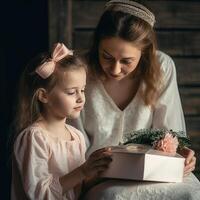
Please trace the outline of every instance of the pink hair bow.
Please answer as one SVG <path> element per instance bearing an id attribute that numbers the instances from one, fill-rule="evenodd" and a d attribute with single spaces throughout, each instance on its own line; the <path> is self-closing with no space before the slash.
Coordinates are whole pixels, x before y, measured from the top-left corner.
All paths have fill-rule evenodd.
<path id="1" fill-rule="evenodd" d="M 57 43 L 54 50 L 52 54 L 52 59 L 49 61 L 44 63 L 38 67 L 37 66 L 36 72 L 38 75 L 44 79 L 48 78 L 54 71 L 55 70 L 56 62 L 57 62 L 62 59 L 66 56 L 69 55 L 73 55 L 73 51 L 68 49 L 63 43 Z"/>

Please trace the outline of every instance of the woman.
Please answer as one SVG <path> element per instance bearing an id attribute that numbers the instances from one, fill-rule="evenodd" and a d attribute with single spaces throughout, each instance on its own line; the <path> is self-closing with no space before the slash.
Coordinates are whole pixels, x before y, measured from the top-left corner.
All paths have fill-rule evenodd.
<path id="1" fill-rule="evenodd" d="M 91 73 L 91 77 L 88 81 L 86 92 L 86 105 L 81 115 L 80 119 L 72 122 L 77 128 L 84 132 L 87 139 L 88 148 L 87 155 L 91 154 L 95 150 L 106 146 L 117 145 L 121 142 L 124 135 L 132 130 L 138 130 L 144 128 L 163 128 L 172 129 L 176 131 L 185 131 L 185 123 L 177 85 L 175 64 L 172 59 L 167 55 L 157 50 L 155 33 L 153 29 L 155 21 L 155 17 L 147 8 L 142 5 L 132 1 L 122 0 L 114 0 L 108 2 L 97 26 L 95 31 L 93 45 L 86 57 Z M 92 189 L 87 197 L 96 194 L 95 199 L 115 199 L 119 198 L 126 199 L 137 199 L 137 194 L 139 199 L 148 191 L 157 194 L 156 198 L 163 198 L 163 185 L 159 183 L 159 187 L 154 184 L 146 186 L 144 183 L 128 182 L 124 181 L 120 183 L 122 185 L 119 190 L 119 185 L 119 181 L 111 181 Z M 187 179 L 185 189 L 182 185 L 175 187 L 168 191 L 166 198 L 173 194 L 173 199 L 181 199 L 182 191 L 191 196 L 191 188 L 200 187 L 198 180 L 189 173 L 195 169 L 196 159 L 192 150 L 185 147 L 180 153 L 186 158 L 184 174 Z M 130 190 L 133 197 L 131 198 L 129 194 Z M 123 187 L 124 184 L 130 186 Z M 137 190 L 141 188 L 141 193 Z M 199 195 L 195 191 L 195 195 Z"/>

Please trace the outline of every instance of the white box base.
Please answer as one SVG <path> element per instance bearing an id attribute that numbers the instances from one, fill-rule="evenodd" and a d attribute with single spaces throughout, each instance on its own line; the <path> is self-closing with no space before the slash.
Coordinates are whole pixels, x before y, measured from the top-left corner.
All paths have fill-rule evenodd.
<path id="1" fill-rule="evenodd" d="M 170 155 L 164 152 L 155 150 L 150 147 L 145 145 L 135 144 L 126 145 L 113 147 L 112 148 L 113 160 L 110 164 L 108 170 L 107 170 L 101 174 L 101 177 L 116 178 L 134 180 L 154 181 L 163 182 L 182 182 L 183 178 L 185 157 L 184 158 L 178 154 L 174 156 L 170 156 Z"/>

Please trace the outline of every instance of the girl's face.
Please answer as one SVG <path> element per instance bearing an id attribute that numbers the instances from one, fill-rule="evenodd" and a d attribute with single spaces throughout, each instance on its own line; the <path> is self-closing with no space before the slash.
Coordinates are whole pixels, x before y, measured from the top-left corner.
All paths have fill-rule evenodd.
<path id="1" fill-rule="evenodd" d="M 99 61 L 102 68 L 105 74 L 108 79 L 118 80 L 118 81 L 130 76 L 132 75 L 138 64 L 141 57 L 141 49 L 137 48 L 130 43 L 117 37 L 113 37 L 111 38 L 104 39 L 100 42 L 99 49 Z"/>
<path id="2" fill-rule="evenodd" d="M 55 117 L 60 118 L 77 118 L 79 115 L 84 105 L 85 101 L 85 96 L 84 91 L 86 83 L 86 73 L 84 68 L 78 68 L 80 69 L 75 69 L 66 71 L 64 75 L 61 75 L 61 79 L 63 79 L 58 81 L 57 85 L 52 89 L 48 95 L 48 101 L 46 105 L 47 110 L 48 108 L 48 113 L 52 113 Z M 62 72 L 57 72 L 60 73 Z"/>

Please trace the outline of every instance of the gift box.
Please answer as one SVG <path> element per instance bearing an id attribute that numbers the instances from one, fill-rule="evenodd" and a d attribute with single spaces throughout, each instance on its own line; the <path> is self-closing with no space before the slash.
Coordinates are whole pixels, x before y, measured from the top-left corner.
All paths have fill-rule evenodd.
<path id="1" fill-rule="evenodd" d="M 152 181 L 165 182 L 182 182 L 183 178 L 184 166 L 185 159 L 181 155 L 177 154 L 174 157 L 165 152 L 159 151 L 153 149 L 149 146 L 137 144 L 122 145 L 111 147 L 113 156 L 113 159 L 109 166 L 109 168 L 101 174 L 101 177 L 116 178 L 134 180 Z"/>

